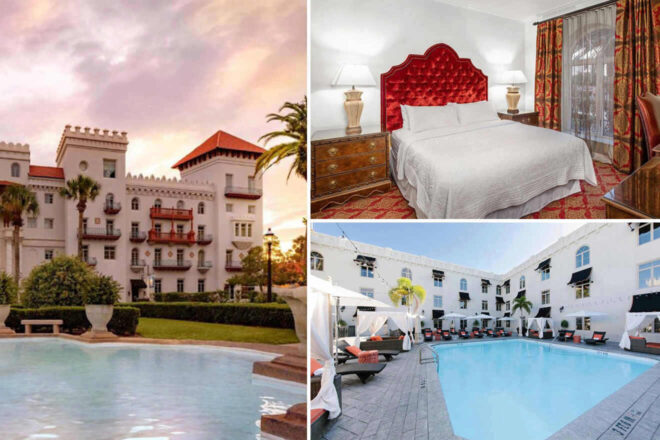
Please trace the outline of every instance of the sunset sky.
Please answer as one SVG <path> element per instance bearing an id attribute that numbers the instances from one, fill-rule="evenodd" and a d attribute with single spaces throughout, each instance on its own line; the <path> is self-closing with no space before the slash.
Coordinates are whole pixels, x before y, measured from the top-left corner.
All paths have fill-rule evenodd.
<path id="1" fill-rule="evenodd" d="M 266 124 L 265 115 L 278 110 L 284 101 L 301 101 L 306 91 L 306 0 L 231 1 L 227 0 L 137 0 L 3 0 L 0 25 L 0 141 L 30 143 L 33 164 L 54 165 L 57 144 L 65 124 L 95 127 L 128 132 L 127 169 L 132 173 L 179 176 L 170 166 L 220 128 L 255 144 L 262 134 L 280 128 L 276 123 Z M 294 237 L 304 232 L 301 219 L 306 214 L 306 189 L 304 180 L 293 177 L 286 183 L 289 162 L 270 169 L 264 179 L 264 229 L 272 227 L 286 248 Z"/>

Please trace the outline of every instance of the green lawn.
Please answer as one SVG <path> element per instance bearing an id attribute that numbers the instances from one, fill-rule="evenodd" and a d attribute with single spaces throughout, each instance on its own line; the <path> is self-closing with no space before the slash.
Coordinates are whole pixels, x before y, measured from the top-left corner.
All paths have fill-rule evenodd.
<path id="1" fill-rule="evenodd" d="M 167 339 L 217 340 L 225 341 L 279 344 L 298 343 L 298 340 L 293 329 L 287 329 L 208 323 L 176 320 L 153 318 L 140 318 L 137 333 L 144 338 Z"/>

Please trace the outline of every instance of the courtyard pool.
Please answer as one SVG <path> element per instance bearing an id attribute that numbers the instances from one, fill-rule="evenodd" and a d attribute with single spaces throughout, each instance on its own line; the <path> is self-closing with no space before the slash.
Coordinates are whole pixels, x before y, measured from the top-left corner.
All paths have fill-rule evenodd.
<path id="1" fill-rule="evenodd" d="M 614 392 L 653 366 L 655 361 L 627 356 L 607 355 L 591 350 L 552 346 L 548 344 L 524 340 L 509 340 L 488 342 L 444 345 L 440 344 L 433 347 L 439 358 L 439 376 L 453 429 L 456 435 L 472 440 L 543 440 Z"/>
<path id="2" fill-rule="evenodd" d="M 42 339 L 0 340 L 0 423 L 3 439 L 35 439 L 158 440 L 247 439 L 260 437 L 259 421 L 261 415 L 285 412 L 288 407 L 305 399 L 304 388 L 282 384 L 270 385 L 252 379 L 252 362 L 262 360 L 268 360 L 272 357 L 253 352 L 203 347 L 114 344 L 89 345 L 68 340 Z"/>

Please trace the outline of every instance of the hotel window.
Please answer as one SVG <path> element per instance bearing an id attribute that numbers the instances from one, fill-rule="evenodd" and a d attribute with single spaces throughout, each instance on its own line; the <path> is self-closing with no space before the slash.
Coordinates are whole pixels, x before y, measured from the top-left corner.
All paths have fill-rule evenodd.
<path id="1" fill-rule="evenodd" d="M 313 251 L 310 256 L 311 264 L 311 268 L 312 270 L 323 271 L 323 258 L 322 254 Z"/>
<path id="2" fill-rule="evenodd" d="M 520 290 L 525 289 L 526 283 L 526 281 L 525 276 L 521 276 L 519 282 Z"/>
<path id="3" fill-rule="evenodd" d="M 184 250 L 182 249 L 177 249 L 177 254 L 176 252 L 177 260 L 176 259 L 178 267 L 179 266 L 183 265 L 184 261 Z"/>
<path id="4" fill-rule="evenodd" d="M 433 277 L 434 287 L 442 287 L 443 285 L 443 278 L 438 276 L 435 276 Z"/>
<path id="5" fill-rule="evenodd" d="M 225 177 L 225 186 L 228 187 L 232 187 L 233 185 L 233 175 L 231 174 L 226 174 Z"/>
<path id="6" fill-rule="evenodd" d="M 483 282 L 481 286 L 482 288 L 482 293 L 487 294 L 488 292 L 488 284 L 484 283 Z"/>
<path id="7" fill-rule="evenodd" d="M 198 203 L 197 212 L 199 214 L 204 214 L 205 212 L 205 206 L 204 202 L 200 202 Z"/>
<path id="8" fill-rule="evenodd" d="M 131 251 L 131 265 L 133 266 L 137 266 L 139 261 L 139 252 L 137 248 L 133 248 Z"/>
<path id="9" fill-rule="evenodd" d="M 586 298 L 590 297 L 590 284 L 591 283 L 587 282 L 582 284 L 578 284 L 575 286 L 576 292 L 576 299 Z"/>
<path id="10" fill-rule="evenodd" d="M 28 217 L 27 222 L 27 228 L 37 228 L 37 218 L 35 217 Z"/>
<path id="11" fill-rule="evenodd" d="M 482 300 L 482 309 L 483 311 L 487 311 L 488 309 L 488 301 Z"/>
<path id="12" fill-rule="evenodd" d="M 547 280 L 550 278 L 550 267 L 547 267 L 541 270 L 541 279 L 542 281 Z"/>
<path id="13" fill-rule="evenodd" d="M 374 298 L 374 290 L 372 289 L 365 288 L 361 288 L 360 291 L 361 294 L 366 296 L 370 298 Z"/>
<path id="14" fill-rule="evenodd" d="M 467 280 L 463 278 L 463 279 L 460 280 L 460 290 L 463 291 L 467 291 L 468 287 Z"/>
<path id="15" fill-rule="evenodd" d="M 185 205 L 183 201 L 182 200 L 178 200 L 180 201 L 177 201 L 176 208 L 179 209 L 184 209 L 185 207 Z"/>
<path id="16" fill-rule="evenodd" d="M 154 265 L 158 266 L 159 265 L 161 264 L 162 258 L 162 249 L 158 248 L 154 250 Z"/>
<path id="17" fill-rule="evenodd" d="M 184 279 L 177 279 L 176 288 L 177 292 L 179 293 L 183 293 L 184 291 Z"/>
<path id="18" fill-rule="evenodd" d="M 251 238 L 252 236 L 252 225 L 253 224 L 249 223 L 247 225 L 247 236 Z"/>
<path id="19" fill-rule="evenodd" d="M 502 294 L 502 290 L 500 285 L 497 285 L 496 288 L 496 295 L 500 295 Z"/>
<path id="20" fill-rule="evenodd" d="M 160 279 L 154 279 L 154 292 L 157 293 L 161 293 L 162 291 L 162 280 Z"/>
<path id="21" fill-rule="evenodd" d="M 83 218 L 83 233 L 86 233 L 87 231 L 88 220 L 87 218 Z"/>
<path id="22" fill-rule="evenodd" d="M 498 328 L 502 327 L 501 321 L 500 319 L 496 319 L 496 323 L 495 327 Z"/>
<path id="23" fill-rule="evenodd" d="M 502 303 L 500 302 L 496 302 L 496 311 L 501 311 L 502 309 Z"/>
<path id="24" fill-rule="evenodd" d="M 182 236 L 184 234 L 183 225 L 179 224 L 177 224 L 176 227 L 176 233 L 178 236 Z"/>
<path id="25" fill-rule="evenodd" d="M 373 266 L 364 264 L 366 265 L 360 265 L 360 271 L 361 277 L 373 278 L 374 277 L 373 270 Z"/>
<path id="26" fill-rule="evenodd" d="M 233 204 L 228 203 L 227 205 L 226 203 L 226 212 L 233 212 Z"/>
<path id="27" fill-rule="evenodd" d="M 441 308 L 442 306 L 442 296 L 438 295 L 434 295 L 433 298 L 433 307 L 436 308 Z"/>
<path id="28" fill-rule="evenodd" d="M 462 309 L 467 309 L 467 301 L 465 300 L 459 300 L 459 308 Z"/>
<path id="29" fill-rule="evenodd" d="M 248 208 L 248 214 L 255 214 L 256 212 L 256 206 L 254 205 L 249 205 Z"/>
<path id="30" fill-rule="evenodd" d="M 11 166 L 11 177 L 20 177 L 20 165 L 17 163 L 13 163 Z"/>
<path id="31" fill-rule="evenodd" d="M 198 279 L 197 287 L 197 291 L 200 293 L 205 292 L 205 279 Z"/>
<path id="32" fill-rule="evenodd" d="M 401 277 L 406 278 L 410 280 L 412 280 L 412 273 L 410 269 L 408 268 L 403 268 L 401 272 Z"/>
<path id="33" fill-rule="evenodd" d="M 137 197 L 133 197 L 131 201 L 131 209 L 135 211 L 139 210 L 139 200 Z"/>
<path id="34" fill-rule="evenodd" d="M 139 223 L 137 222 L 132 222 L 131 225 L 131 237 L 133 238 L 137 238 L 139 234 Z"/>
<path id="35" fill-rule="evenodd" d="M 579 330 L 591 330 L 590 321 L 590 317 L 586 317 L 582 318 L 577 316 L 576 321 L 576 329 Z"/>
<path id="36" fill-rule="evenodd" d="M 113 246 L 105 246 L 104 249 L 104 259 L 109 260 L 114 260 L 115 258 L 115 247 Z"/>
<path id="37" fill-rule="evenodd" d="M 226 264 L 230 266 L 232 266 L 231 265 L 233 261 L 233 250 L 226 250 Z"/>
<path id="38" fill-rule="evenodd" d="M 114 221 L 112 220 L 106 220 L 106 231 L 107 235 L 113 235 L 114 233 Z"/>
<path id="39" fill-rule="evenodd" d="M 154 230 L 157 235 L 160 235 L 162 231 L 162 225 L 160 223 L 156 223 L 154 226 Z"/>
<path id="40" fill-rule="evenodd" d="M 252 176 L 248 176 L 248 189 L 251 191 L 255 189 L 256 187 L 255 182 L 255 178 Z"/>
<path id="41" fill-rule="evenodd" d="M 505 307 L 506 311 L 510 311 L 510 301 L 508 301 L 505 303 Z"/>
<path id="42" fill-rule="evenodd" d="M 106 178 L 115 178 L 116 176 L 116 161 L 114 160 L 104 159 L 103 162 L 103 176 Z"/>
<path id="43" fill-rule="evenodd" d="M 550 304 L 550 291 L 548 290 L 544 290 L 546 291 L 542 291 L 541 294 L 542 305 L 545 305 Z"/>
<path id="44" fill-rule="evenodd" d="M 82 250 L 83 261 L 88 262 L 89 260 L 89 246 L 87 245 L 83 245 Z"/>
<path id="45" fill-rule="evenodd" d="M 162 207 L 162 203 L 161 199 L 155 199 L 154 203 L 154 207 L 156 208 L 160 208 Z"/>
<path id="46" fill-rule="evenodd" d="M 650 223 L 642 225 L 638 228 L 638 244 L 641 245 L 649 242 L 653 240 L 660 239 L 660 223 Z"/>
<path id="47" fill-rule="evenodd" d="M 505 294 L 510 294 L 510 284 L 506 284 L 508 285 L 505 285 Z"/>
<path id="48" fill-rule="evenodd" d="M 590 250 L 588 246 L 583 246 L 578 249 L 578 250 L 576 254 L 576 268 L 579 268 L 590 264 Z"/>
<path id="49" fill-rule="evenodd" d="M 45 218 L 44 221 L 44 228 L 47 229 L 53 229 L 54 225 L 54 219 L 50 218 Z"/>
<path id="50" fill-rule="evenodd" d="M 44 259 L 47 260 L 52 260 L 54 251 L 51 249 L 46 249 L 44 252 Z"/>
<path id="51" fill-rule="evenodd" d="M 653 287 L 660 286 L 660 259 L 645 264 L 639 265 L 638 274 L 638 288 L 643 289 Z"/>
<path id="52" fill-rule="evenodd" d="M 51 193 L 45 193 L 44 196 L 44 203 L 47 204 L 52 204 L 53 202 L 53 194 Z"/>
<path id="53" fill-rule="evenodd" d="M 199 225 L 197 230 L 198 238 L 199 239 L 204 239 L 205 237 L 205 225 Z"/>

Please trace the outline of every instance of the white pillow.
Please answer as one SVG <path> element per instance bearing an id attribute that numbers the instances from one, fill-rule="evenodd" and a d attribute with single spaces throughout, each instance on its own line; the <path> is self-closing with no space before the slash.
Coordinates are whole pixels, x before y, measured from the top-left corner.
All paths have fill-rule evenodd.
<path id="1" fill-rule="evenodd" d="M 456 109 L 454 104 L 450 104 L 443 106 L 404 106 L 402 113 L 404 116 L 404 128 L 407 126 L 411 132 L 420 132 L 434 129 L 450 127 L 455 127 L 459 125 Z"/>
<path id="2" fill-rule="evenodd" d="M 461 104 L 455 104 L 460 124 L 463 125 L 480 122 L 499 120 L 497 112 L 491 102 L 487 101 L 480 101 L 480 102 Z"/>

